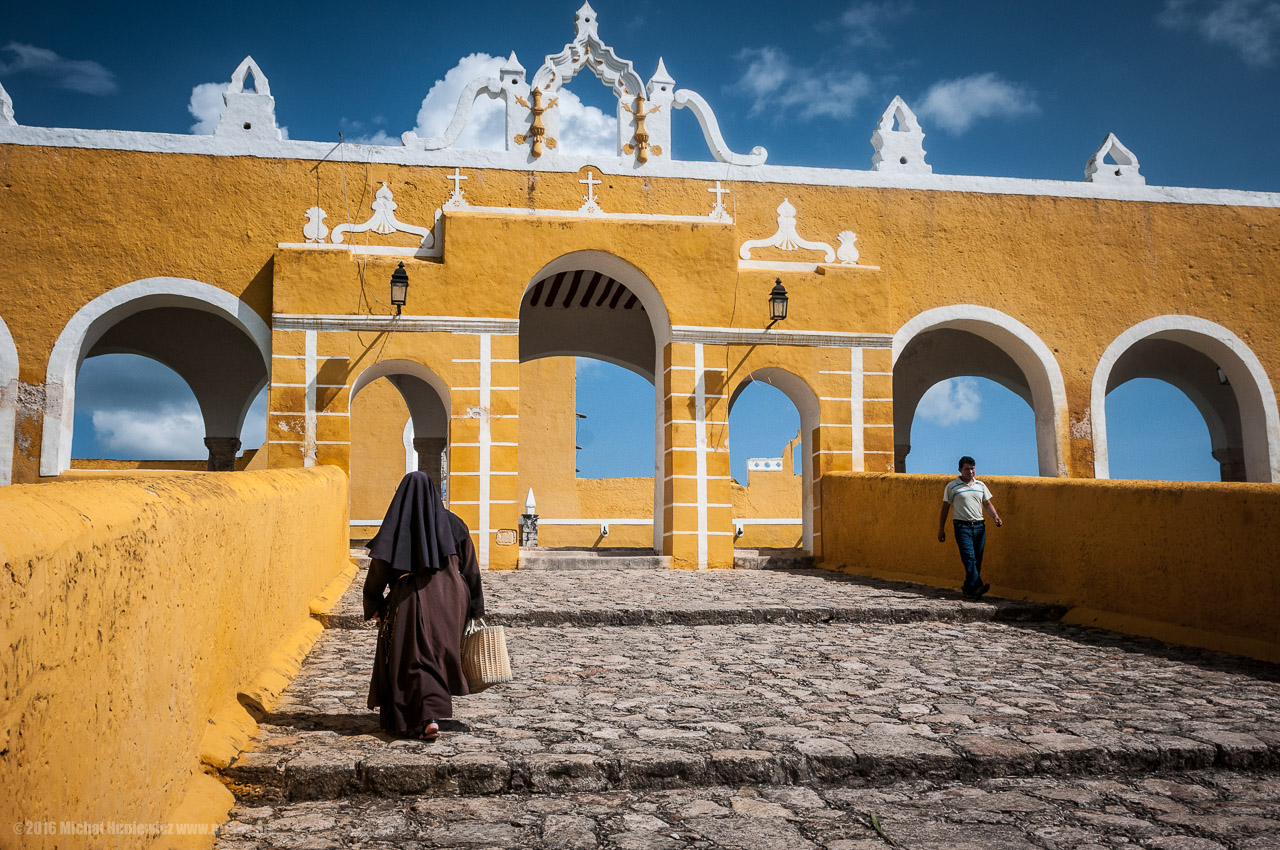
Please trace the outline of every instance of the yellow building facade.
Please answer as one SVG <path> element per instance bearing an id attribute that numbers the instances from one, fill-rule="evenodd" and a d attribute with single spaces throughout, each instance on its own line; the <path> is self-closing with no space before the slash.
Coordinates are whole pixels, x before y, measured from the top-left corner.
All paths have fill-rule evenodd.
<path id="1" fill-rule="evenodd" d="M 1271 294 L 1280 271 L 1280 195 L 1146 186 L 1133 153 L 1109 136 L 1078 183 L 932 174 L 916 117 L 896 98 L 874 130 L 871 171 L 773 167 L 761 148 L 742 155 L 726 147 L 710 104 L 659 69 L 646 82 L 600 38 L 593 11 L 581 8 L 571 41 L 530 74 L 513 55 L 498 77 L 471 84 L 445 137 L 406 137 L 398 148 L 281 140 L 266 75 L 248 58 L 234 74 L 219 129 L 211 137 L 0 126 L 5 175 L 0 207 L 5 282 L 0 287 L 0 477 L 20 483 L 53 479 L 70 470 L 76 380 L 85 357 L 114 352 L 140 353 L 169 365 L 191 385 L 204 417 L 211 468 L 232 469 L 248 405 L 268 386 L 267 440 L 250 465 L 277 468 L 335 465 L 351 473 L 352 535 L 367 534 L 407 466 L 446 471 L 449 506 L 471 526 L 482 563 L 495 569 L 518 566 L 520 518 L 529 489 L 536 491 L 544 546 L 603 546 L 650 548 L 681 568 L 732 567 L 735 546 L 796 546 L 822 559 L 821 480 L 828 473 L 906 471 L 911 421 L 923 391 L 945 378 L 979 374 L 1012 389 L 1034 409 L 1041 476 L 1108 478 L 1105 394 L 1132 377 L 1161 377 L 1183 390 L 1204 416 L 1225 480 L 1280 480 L 1280 425 L 1273 379 L 1280 367 L 1280 310 Z M 573 355 L 613 362 L 653 382 L 654 476 L 590 482 L 573 476 Z M 745 489 L 729 476 L 728 410 L 748 383 L 765 380 L 785 393 L 799 412 L 801 473 L 759 468 Z M 618 155 L 589 158 L 559 151 L 555 92 L 585 71 L 618 96 Z M 478 151 L 453 148 L 478 96 L 499 100 L 506 108 L 506 150 Z M 694 111 L 715 162 L 673 160 L 670 113 Z M 402 265 L 409 284 L 404 305 L 393 306 L 389 284 Z M 771 321 L 770 296 L 779 285 L 787 295 L 786 319 Z"/>

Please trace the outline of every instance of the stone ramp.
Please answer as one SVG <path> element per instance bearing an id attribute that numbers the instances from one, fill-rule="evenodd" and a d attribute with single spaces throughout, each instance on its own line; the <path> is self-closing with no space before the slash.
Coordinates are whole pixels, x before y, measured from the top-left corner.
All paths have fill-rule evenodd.
<path id="1" fill-rule="evenodd" d="M 296 847 L 324 850 L 352 847 L 481 848 L 667 850 L 722 848 L 729 850 L 884 850 L 892 846 L 923 850 L 1032 850 L 1128 846 L 1158 850 L 1270 850 L 1280 845 L 1280 782 L 1273 778 L 1232 771 L 1198 772 L 1156 777 L 1126 775 L 1056 779 L 1037 777 L 956 782 L 920 780 L 878 787 L 722 786 L 664 791 L 622 791 L 476 797 L 354 797 L 310 802 L 237 806 L 217 845 L 221 850 Z"/>
<path id="2" fill-rule="evenodd" d="M 808 625 L 511 628 L 509 641 L 516 681 L 455 702 L 455 715 L 436 744 L 392 739 L 377 730 L 376 716 L 364 707 L 375 634 L 362 630 L 329 630 L 280 704 L 266 719 L 255 751 L 243 754 L 224 774 L 242 802 L 336 799 L 359 794 L 482 795 L 516 793 L 546 794 L 753 785 L 882 785 L 914 778 L 943 781 L 1040 775 L 1134 774 L 1215 767 L 1272 770 L 1280 763 L 1280 686 L 1273 666 L 1053 623 L 924 622 Z"/>
<path id="3" fill-rule="evenodd" d="M 1066 612 L 1063 607 L 996 599 L 971 602 L 956 592 L 860 577 L 819 569 L 790 568 L 786 569 L 719 570 L 702 572 L 670 570 L 635 572 L 624 570 L 572 571 L 485 571 L 483 575 L 489 623 L 511 626 L 578 626 L 727 625 L 782 623 L 810 623 L 1022 621 L 1055 621 Z M 327 628 L 374 629 L 374 624 L 363 620 L 361 594 L 365 576 L 362 571 L 332 612 L 317 616 Z"/>

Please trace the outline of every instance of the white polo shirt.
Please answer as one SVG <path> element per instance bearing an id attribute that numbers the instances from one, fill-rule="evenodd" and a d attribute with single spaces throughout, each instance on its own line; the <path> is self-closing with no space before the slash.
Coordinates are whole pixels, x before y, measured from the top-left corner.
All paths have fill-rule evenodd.
<path id="1" fill-rule="evenodd" d="M 953 518 L 957 520 L 976 521 L 983 519 L 983 503 L 991 499 L 991 494 L 986 485 L 975 477 L 968 485 L 958 477 L 946 486 L 944 493 L 944 501 L 953 506 Z"/>

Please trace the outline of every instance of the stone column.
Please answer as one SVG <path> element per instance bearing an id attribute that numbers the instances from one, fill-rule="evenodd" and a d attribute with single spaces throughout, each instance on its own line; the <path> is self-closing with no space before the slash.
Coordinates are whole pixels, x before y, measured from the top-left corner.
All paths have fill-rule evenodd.
<path id="1" fill-rule="evenodd" d="M 894 471 L 898 473 L 905 473 L 907 470 L 906 463 L 906 459 L 911 449 L 910 443 L 894 443 Z"/>
<path id="2" fill-rule="evenodd" d="M 242 442 L 236 437 L 204 437 L 204 443 L 209 451 L 207 471 L 235 471 L 236 457 Z"/>
<path id="3" fill-rule="evenodd" d="M 1222 482 L 1242 482 L 1247 481 L 1243 449 L 1238 447 L 1225 447 L 1212 451 L 1212 457 L 1220 463 L 1220 476 Z"/>
<path id="4" fill-rule="evenodd" d="M 418 457 L 418 470 L 426 472 L 439 487 L 441 481 L 441 456 L 446 446 L 446 437 L 413 437 L 413 447 Z"/>

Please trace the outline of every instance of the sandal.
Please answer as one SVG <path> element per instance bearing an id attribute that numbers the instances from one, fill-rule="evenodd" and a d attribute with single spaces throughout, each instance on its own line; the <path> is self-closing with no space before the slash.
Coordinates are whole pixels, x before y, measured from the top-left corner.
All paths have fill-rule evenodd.
<path id="1" fill-rule="evenodd" d="M 431 720 L 420 730 L 416 736 L 418 739 L 427 742 L 433 742 L 439 739 L 439 728 L 438 724 L 435 720 Z"/>

